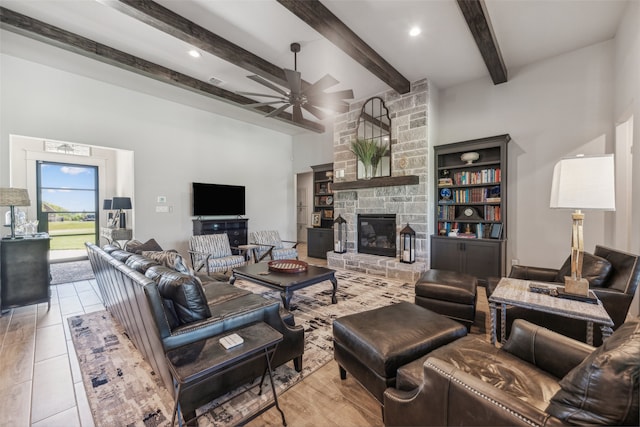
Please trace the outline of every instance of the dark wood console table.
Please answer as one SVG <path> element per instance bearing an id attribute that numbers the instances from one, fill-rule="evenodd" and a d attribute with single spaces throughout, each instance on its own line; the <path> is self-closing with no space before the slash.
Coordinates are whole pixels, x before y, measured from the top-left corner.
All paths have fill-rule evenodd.
<path id="1" fill-rule="evenodd" d="M 50 282 L 49 259 L 50 238 L 25 238 L 21 239 L 0 239 L 0 316 L 2 310 L 21 306 L 47 302 L 50 309 Z"/>
<path id="2" fill-rule="evenodd" d="M 251 416 L 242 420 L 241 424 L 245 424 L 270 408 L 275 406 L 281 414 L 283 425 L 286 426 L 285 416 L 279 405 L 272 374 L 271 359 L 278 345 L 283 339 L 283 335 L 262 321 L 238 329 L 226 331 L 225 333 L 186 345 L 170 351 L 166 353 L 166 358 L 176 386 L 175 403 L 171 425 L 174 425 L 176 415 L 180 415 L 179 399 L 182 391 L 201 382 L 217 376 L 232 369 L 238 368 L 244 364 L 262 357 L 266 359 L 267 369 L 259 385 L 261 390 L 265 376 L 268 372 L 274 399 L 272 403 L 267 405 Z M 245 342 L 229 349 L 225 349 L 219 341 L 223 337 L 233 334 L 238 334 Z"/>

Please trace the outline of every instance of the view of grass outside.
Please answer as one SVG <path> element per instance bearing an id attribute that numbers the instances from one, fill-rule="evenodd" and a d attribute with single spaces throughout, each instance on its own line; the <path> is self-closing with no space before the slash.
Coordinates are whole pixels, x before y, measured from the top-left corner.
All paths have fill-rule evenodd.
<path id="1" fill-rule="evenodd" d="M 85 241 L 96 242 L 97 176 L 97 167 L 91 166 L 45 162 L 39 162 L 38 179 L 39 193 L 39 210 L 47 219 L 47 224 L 40 229 L 47 230 L 51 238 L 50 247 L 52 251 L 64 251 L 83 250 Z"/>
<path id="2" fill-rule="evenodd" d="M 52 239 L 50 246 L 51 250 L 64 250 L 83 249 L 86 241 L 95 242 L 95 221 L 75 221 L 63 221 L 49 222 L 49 234 Z"/>

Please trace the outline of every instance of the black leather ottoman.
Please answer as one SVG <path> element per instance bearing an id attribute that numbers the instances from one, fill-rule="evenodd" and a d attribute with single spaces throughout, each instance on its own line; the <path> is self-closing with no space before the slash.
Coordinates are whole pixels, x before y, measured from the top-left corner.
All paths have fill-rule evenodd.
<path id="1" fill-rule="evenodd" d="M 425 272 L 415 284 L 415 303 L 464 324 L 469 331 L 475 320 L 477 294 L 477 277 L 452 271 L 432 269 Z"/>
<path id="2" fill-rule="evenodd" d="M 397 368 L 418 358 L 441 346 L 467 334 L 466 328 L 459 323 L 409 302 L 403 302 L 396 304 L 338 318 L 333 323 L 334 358 L 339 363 L 341 379 L 345 379 L 347 370 L 382 404 L 384 390 L 395 385 Z"/>

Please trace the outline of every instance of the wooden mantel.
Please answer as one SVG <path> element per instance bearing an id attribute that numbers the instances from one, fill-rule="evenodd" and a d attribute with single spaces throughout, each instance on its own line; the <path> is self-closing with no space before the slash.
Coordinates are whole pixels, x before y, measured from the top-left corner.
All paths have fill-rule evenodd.
<path id="1" fill-rule="evenodd" d="M 415 175 L 406 175 L 404 176 L 376 177 L 366 180 L 362 180 L 342 182 L 334 182 L 332 185 L 334 191 L 370 188 L 395 186 L 408 185 L 415 185 L 419 184 L 419 176 Z"/>

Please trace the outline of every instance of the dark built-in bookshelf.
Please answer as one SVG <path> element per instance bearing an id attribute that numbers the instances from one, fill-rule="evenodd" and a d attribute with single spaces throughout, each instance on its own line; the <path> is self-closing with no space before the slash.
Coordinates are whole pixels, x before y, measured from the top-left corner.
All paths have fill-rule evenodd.
<path id="1" fill-rule="evenodd" d="M 334 209 L 333 178 L 333 163 L 311 166 L 313 173 L 313 214 L 317 222 L 313 224 L 311 228 L 308 228 L 307 241 L 308 257 L 321 258 L 326 259 L 326 253 L 333 249 L 333 239 L 334 235 L 333 230 Z"/>
<path id="2" fill-rule="evenodd" d="M 459 271 L 477 276 L 481 281 L 493 276 L 497 277 L 505 275 L 506 210 L 507 144 L 510 139 L 509 134 L 438 146 L 434 147 L 435 161 L 435 228 L 431 240 L 431 268 Z M 462 159 L 463 155 L 471 157 L 471 160 Z"/>

